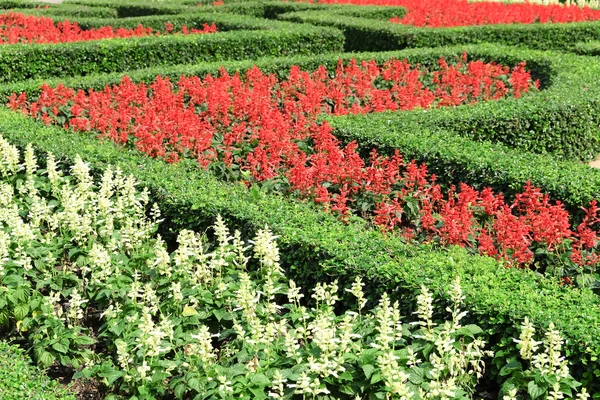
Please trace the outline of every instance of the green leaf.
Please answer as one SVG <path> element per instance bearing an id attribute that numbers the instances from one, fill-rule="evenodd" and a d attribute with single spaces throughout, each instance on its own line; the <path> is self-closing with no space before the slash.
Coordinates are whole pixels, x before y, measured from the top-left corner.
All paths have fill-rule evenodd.
<path id="1" fill-rule="evenodd" d="M 425 373 L 424 369 L 417 367 L 413 367 L 410 369 L 409 376 L 409 381 L 414 384 L 417 385 L 421 385 L 421 382 L 422 384 Z"/>
<path id="2" fill-rule="evenodd" d="M 517 361 L 513 361 L 503 366 L 500 372 L 500 376 L 505 376 L 509 375 L 514 371 L 521 371 L 522 369 L 522 364 Z"/>
<path id="3" fill-rule="evenodd" d="M 270 385 L 271 383 L 270 379 L 265 376 L 265 375 L 261 373 L 257 373 L 257 374 L 252 375 L 251 380 L 252 383 L 257 386 L 261 387 L 265 387 Z"/>
<path id="4" fill-rule="evenodd" d="M 375 368 L 373 365 L 369 364 L 362 366 L 362 369 L 367 379 L 368 379 L 371 377 L 375 370 Z"/>
<path id="5" fill-rule="evenodd" d="M 473 338 L 477 335 L 482 333 L 483 331 L 479 326 L 475 325 L 467 325 L 460 328 L 456 331 L 457 334 L 463 336 L 467 336 Z"/>
<path id="6" fill-rule="evenodd" d="M 547 390 L 537 385 L 534 381 L 530 381 L 528 385 L 528 393 L 530 396 L 532 400 L 534 400 L 542 396 L 546 393 Z"/>
<path id="7" fill-rule="evenodd" d="M 52 346 L 52 348 L 58 352 L 65 354 L 68 352 L 68 347 L 61 343 L 54 343 Z"/>
<path id="8" fill-rule="evenodd" d="M 187 317 L 190 316 L 198 315 L 198 313 L 195 308 L 194 308 L 190 306 L 187 306 L 183 308 L 183 310 L 182 315 Z"/>
<path id="9" fill-rule="evenodd" d="M 40 364 L 45 368 L 47 368 L 53 364 L 55 360 L 55 357 L 50 353 L 46 351 L 42 351 L 39 355 L 37 359 Z"/>

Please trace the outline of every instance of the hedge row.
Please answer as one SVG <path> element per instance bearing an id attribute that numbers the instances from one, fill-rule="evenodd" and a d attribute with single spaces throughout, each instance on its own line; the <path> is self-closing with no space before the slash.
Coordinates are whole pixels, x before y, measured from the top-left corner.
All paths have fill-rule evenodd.
<path id="1" fill-rule="evenodd" d="M 496 337 L 512 337 L 512 327 L 528 315 L 537 325 L 544 326 L 553 320 L 566 338 L 565 347 L 578 373 L 584 373 L 588 382 L 593 380 L 593 370 L 600 372 L 597 357 L 600 353 L 600 298 L 590 291 L 563 287 L 556 282 L 531 271 L 505 268 L 491 258 L 468 255 L 465 250 L 457 247 L 444 250 L 433 250 L 427 246 L 408 246 L 395 236 L 386 237 L 367 227 L 363 220 L 353 217 L 347 225 L 308 204 L 291 200 L 282 196 L 265 194 L 258 190 L 248 190 L 242 185 L 228 184 L 199 169 L 192 159 L 172 165 L 148 158 L 132 150 L 118 148 L 108 142 L 101 142 L 89 135 L 75 134 L 57 127 L 47 127 L 16 113 L 0 109 L 0 134 L 16 145 L 21 146 L 31 143 L 38 149 L 51 152 L 64 161 L 72 160 L 78 153 L 99 172 L 109 164 L 116 165 L 128 174 L 134 174 L 141 184 L 150 188 L 154 200 L 158 202 L 167 223 L 160 228 L 165 238 L 171 239 L 174 233 L 184 228 L 204 231 L 220 213 L 229 225 L 250 234 L 268 224 L 279 237 L 283 265 L 301 284 L 310 286 L 321 280 L 339 279 L 342 284 L 347 283 L 357 275 L 366 276 L 371 296 L 387 291 L 395 297 L 400 295 L 413 299 L 422 283 L 437 290 L 446 287 L 456 275 L 461 276 L 470 318 Z"/>
<path id="2" fill-rule="evenodd" d="M 269 1 L 258 2 L 254 1 L 243 1 L 245 2 L 227 3 L 218 7 L 209 6 L 202 8 L 203 12 L 210 9 L 217 11 L 275 19 L 278 15 L 298 11 L 326 11 L 331 14 L 342 15 L 372 19 L 388 19 L 396 16 L 400 17 L 404 15 L 406 11 L 405 8 L 396 6 L 373 6 L 342 4 L 325 4 L 302 2 L 291 2 Z"/>
<path id="3" fill-rule="evenodd" d="M 397 52 L 348 54 L 340 53 L 228 63 L 201 63 L 193 65 L 162 66 L 141 70 L 105 75 L 93 75 L 82 78 L 39 79 L 0 85 L 0 100 L 13 92 L 26 92 L 34 96 L 43 82 L 53 85 L 63 82 L 67 86 L 79 89 L 100 89 L 109 84 L 117 83 L 126 75 L 136 82 L 151 82 L 158 74 L 176 79 L 182 75 L 191 76 L 217 73 L 221 66 L 230 71 L 244 71 L 256 64 L 262 71 L 276 74 L 280 78 L 285 77 L 292 65 L 297 65 L 306 70 L 314 70 L 322 65 L 333 71 L 339 59 L 373 59 L 381 63 L 392 58 L 406 59 L 412 64 L 419 64 L 429 67 L 436 67 L 440 56 L 453 61 L 465 51 L 470 58 L 510 65 L 515 65 L 525 60 L 534 78 L 539 79 L 542 85 L 541 91 L 528 94 L 518 99 L 512 98 L 457 107 L 426 110 L 404 111 L 383 116 L 367 117 L 374 118 L 392 119 L 394 126 L 401 126 L 403 130 L 414 131 L 423 128 L 442 128 L 477 141 L 490 141 L 504 144 L 522 150 L 541 154 L 548 153 L 565 160 L 587 161 L 595 157 L 600 151 L 600 103 L 594 93 L 600 92 L 600 83 L 596 78 L 600 73 L 600 65 L 587 58 L 567 54 L 533 51 L 494 45 L 468 45 L 446 48 L 422 49 L 411 49 Z"/>
<path id="4" fill-rule="evenodd" d="M 286 22 L 278 21 L 271 21 L 251 16 L 217 12 L 213 9 L 206 11 L 198 11 L 181 14 L 171 15 L 154 15 L 124 18 L 81 18 L 71 19 L 76 22 L 84 29 L 98 28 L 104 26 L 111 26 L 117 28 L 123 28 L 132 29 L 140 25 L 162 31 L 165 29 L 165 23 L 171 23 L 176 30 L 185 25 L 189 28 L 202 28 L 203 24 L 208 23 L 215 23 L 220 31 L 241 30 L 274 30 L 291 27 L 297 25 Z M 307 24 L 302 26 L 307 27 L 311 26 Z"/>
<path id="5" fill-rule="evenodd" d="M 600 37 L 600 22 L 590 22 L 555 24 L 505 24 L 444 28 L 415 27 L 392 23 L 385 20 L 375 21 L 371 19 L 332 14 L 326 11 L 299 11 L 280 15 L 278 18 L 289 21 L 310 23 L 320 26 L 328 26 L 337 28 L 343 31 L 346 38 L 346 51 L 382 51 L 397 50 L 406 48 L 444 46 L 486 42 L 510 45 L 516 45 L 536 49 L 570 50 L 574 39 L 579 40 L 594 40 Z"/>
<path id="6" fill-rule="evenodd" d="M 25 354 L 23 350 L 13 345 L 10 345 L 4 341 L 0 341 L 0 394 L 3 399 L 69 400 L 75 400 L 75 396 L 62 387 L 55 381 L 50 380 L 46 374 L 38 368 L 31 365 L 29 357 Z"/>
<path id="7" fill-rule="evenodd" d="M 571 51 L 577 54 L 589 56 L 596 56 L 600 55 L 600 41 L 596 40 L 591 41 L 575 43 L 572 48 Z"/>
<path id="8" fill-rule="evenodd" d="M 414 49 L 387 53 L 333 54 L 171 66 L 84 77 L 41 79 L 0 85 L 0 101 L 5 101 L 11 93 L 25 92 L 34 98 L 44 82 L 53 87 L 61 83 L 76 89 L 102 89 L 107 85 L 119 83 L 126 74 L 132 81 L 151 83 L 158 74 L 175 81 L 181 76 L 201 76 L 218 73 L 221 67 L 230 72 L 244 72 L 255 65 L 266 73 L 274 73 L 280 78 L 286 77 L 292 64 L 308 71 L 323 65 L 332 71 L 340 58 L 346 61 L 352 58 L 371 59 L 382 62 L 393 57 L 428 66 L 435 65 L 441 56 L 451 59 L 466 51 L 471 57 L 513 65 L 525 59 L 535 76 L 543 82 L 544 90 L 516 99 L 508 99 L 458 107 L 329 118 L 339 137 L 346 141 L 356 140 L 365 152 L 376 146 L 384 153 L 398 148 L 405 156 L 428 164 L 430 169 L 443 183 L 454 184 L 463 181 L 479 188 L 489 186 L 510 196 L 519 192 L 528 180 L 539 186 L 554 199 L 563 201 L 571 211 L 576 211 L 593 199 L 600 197 L 600 172 L 576 160 L 590 158 L 599 152 L 598 133 L 600 106 L 596 96 L 585 96 L 599 91 L 595 76 L 600 75 L 599 67 L 587 59 L 571 55 L 525 50 L 489 45 L 479 45 L 437 49 Z"/>
<path id="9" fill-rule="evenodd" d="M 60 6 L 50 6 L 47 8 L 14 8 L 9 11 L 29 15 L 50 17 L 55 20 L 73 20 L 77 18 L 118 18 L 118 12 L 116 9 L 108 7 L 95 7 L 65 4 Z"/>
<path id="10" fill-rule="evenodd" d="M 34 77 L 39 79 L 113 72 L 144 68 L 152 66 L 227 60 L 236 60 L 280 55 L 315 54 L 340 51 L 343 45 L 343 35 L 338 30 L 327 28 L 319 28 L 308 25 L 282 24 L 274 30 L 224 32 L 201 35 L 177 35 L 106 40 L 58 44 L 32 45 L 5 45 L 0 47 L 0 83 L 14 82 L 29 79 Z"/>

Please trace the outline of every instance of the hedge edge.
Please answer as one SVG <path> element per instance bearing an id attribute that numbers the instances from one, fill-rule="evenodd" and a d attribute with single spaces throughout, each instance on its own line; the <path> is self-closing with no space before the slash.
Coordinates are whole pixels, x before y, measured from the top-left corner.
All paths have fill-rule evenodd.
<path id="1" fill-rule="evenodd" d="M 184 228 L 200 231 L 207 228 L 218 214 L 223 215 L 232 227 L 251 232 L 268 224 L 279 237 L 283 264 L 303 283 L 313 283 L 321 279 L 339 279 L 345 284 L 358 275 L 367 276 L 372 295 L 386 290 L 396 296 L 402 293 L 412 299 L 422 284 L 435 289 L 445 288 L 456 275 L 461 276 L 467 306 L 473 319 L 491 332 L 499 334 L 509 331 L 526 316 L 542 327 L 552 320 L 566 338 L 565 346 L 570 359 L 590 373 L 600 367 L 595 358 L 600 354 L 600 300 L 592 291 L 561 287 L 557 282 L 530 271 L 505 268 L 493 259 L 468 255 L 462 248 L 435 251 L 426 246 L 407 246 L 397 237 L 385 238 L 377 232 L 367 228 L 362 220 L 354 217 L 347 225 L 307 204 L 225 183 L 200 170 L 191 160 L 171 165 L 143 156 L 132 150 L 119 149 L 110 143 L 98 141 L 89 135 L 74 134 L 56 127 L 47 127 L 16 113 L 0 109 L 0 134 L 15 145 L 24 146 L 31 142 L 38 150 L 49 151 L 67 162 L 79 154 L 98 171 L 110 164 L 117 166 L 126 173 L 135 175 L 140 183 L 149 187 L 170 225 L 171 233 Z"/>

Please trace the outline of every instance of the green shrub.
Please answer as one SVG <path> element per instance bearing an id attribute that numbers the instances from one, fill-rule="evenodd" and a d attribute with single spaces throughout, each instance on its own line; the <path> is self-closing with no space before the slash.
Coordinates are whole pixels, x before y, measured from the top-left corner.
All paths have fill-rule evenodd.
<path id="1" fill-rule="evenodd" d="M 78 23 L 82 29 L 98 28 L 104 26 L 111 26 L 117 28 L 125 28 L 132 29 L 141 24 L 145 27 L 149 27 L 163 32 L 167 22 L 173 24 L 174 29 L 179 30 L 184 24 L 189 28 L 202 28 L 203 24 L 208 23 L 215 23 L 220 31 L 241 30 L 268 30 L 289 29 L 295 25 L 279 21 L 269 21 L 259 18 L 227 13 L 201 10 L 202 12 L 199 11 L 173 15 L 152 15 L 136 17 L 107 19 L 103 18 L 81 18 L 73 19 L 73 21 Z"/>
<path id="2" fill-rule="evenodd" d="M 22 349 L 0 340 L 0 393 L 3 399 L 20 400 L 34 399 L 39 400 L 75 400 L 75 396 L 63 388 L 56 382 L 49 379 L 42 370 L 31 365 L 29 358 Z"/>
<path id="3" fill-rule="evenodd" d="M 554 199 L 563 201 L 572 212 L 578 212 L 580 206 L 586 206 L 591 200 L 600 196 L 600 172 L 581 163 L 578 159 L 589 159 L 598 153 L 598 111 L 600 106 L 595 98 L 586 96 L 596 91 L 598 67 L 588 59 L 570 55 L 532 51 L 489 45 L 479 45 L 437 49 L 412 49 L 391 53 L 334 54 L 272 58 L 253 60 L 158 67 L 124 73 L 20 82 L 0 86 L 0 97 L 4 102 L 12 92 L 24 92 L 35 98 L 43 81 L 54 87 L 60 83 L 76 89 L 101 89 L 108 85 L 118 83 L 126 74 L 135 82 L 152 82 L 157 75 L 167 76 L 175 82 L 181 76 L 217 74 L 221 67 L 232 73 L 245 71 L 255 65 L 266 73 L 274 73 L 280 78 L 286 77 L 292 64 L 307 70 L 315 70 L 320 64 L 333 70 L 339 59 L 374 59 L 380 63 L 393 57 L 432 67 L 442 55 L 450 60 L 465 51 L 473 57 L 510 65 L 526 60 L 534 76 L 542 81 L 544 90 L 516 99 L 507 99 L 454 108 L 392 112 L 362 116 L 328 117 L 336 130 L 336 135 L 345 141 L 357 140 L 365 153 L 376 147 L 388 153 L 398 148 L 406 157 L 426 163 L 442 182 L 449 184 L 468 183 L 478 188 L 489 186 L 510 196 L 519 192 L 528 180 L 540 187 Z"/>
<path id="4" fill-rule="evenodd" d="M 47 8 L 15 8 L 10 11 L 21 13 L 28 15 L 41 16 L 49 17 L 56 20 L 73 20 L 77 18 L 93 17 L 94 18 L 116 18 L 118 14 L 116 9 L 107 7 L 94 7 L 65 4 L 58 6 L 50 6 Z"/>
<path id="5" fill-rule="evenodd" d="M 202 231 L 212 224 L 218 214 L 223 215 L 229 225 L 247 234 L 253 234 L 268 224 L 277 236 L 282 251 L 281 262 L 301 286 L 309 286 L 337 278 L 343 284 L 353 281 L 359 275 L 369 282 L 365 290 L 372 299 L 386 290 L 395 297 L 402 295 L 414 299 L 422 283 L 440 293 L 454 277 L 460 276 L 465 296 L 465 307 L 470 310 L 470 321 L 478 324 L 497 338 L 513 336 L 514 326 L 527 316 L 537 325 L 545 326 L 550 321 L 554 321 L 567 340 L 565 345 L 570 359 L 577 360 L 577 375 L 589 383 L 594 379 L 594 370 L 600 371 L 596 356 L 600 355 L 600 299 L 589 290 L 567 288 L 532 271 L 505 268 L 491 258 L 471 256 L 461 248 L 434 251 L 428 246 L 407 246 L 400 238 L 392 236 L 385 238 L 378 232 L 368 229 L 364 221 L 353 217 L 346 226 L 332 216 L 316 210 L 313 206 L 237 185 L 225 184 L 199 169 L 194 161 L 188 160 L 172 165 L 142 156 L 134 151 L 126 151 L 87 135 L 74 134 L 55 127 L 47 127 L 7 110 L 0 110 L 0 134 L 16 145 L 23 146 L 31 142 L 36 148 L 53 153 L 62 160 L 73 160 L 78 153 L 99 172 L 111 164 L 136 177 L 144 185 L 150 188 L 153 199 L 158 202 L 166 221 L 161 227 L 161 234 L 169 240 L 182 229 Z M 515 344 L 507 340 L 506 347 L 514 349 Z"/>
<path id="6" fill-rule="evenodd" d="M 310 23 L 321 26 L 328 26 L 335 27 L 343 31 L 346 38 L 345 51 L 387 51 L 418 47 L 451 46 L 461 44 L 488 42 L 509 45 L 515 45 L 544 50 L 549 49 L 568 50 L 572 47 L 573 39 L 582 40 L 596 40 L 600 35 L 600 22 L 590 22 L 555 24 L 506 24 L 443 28 L 415 27 L 392 23 L 384 20 L 378 22 L 371 19 L 332 14 L 326 11 L 299 11 L 281 15 L 278 18 L 290 21 Z"/>
<path id="7" fill-rule="evenodd" d="M 41 78 L 72 76 L 122 71 L 160 65 L 253 58 L 279 55 L 316 54 L 340 50 L 344 39 L 339 31 L 298 25 L 278 25 L 280 29 L 267 31 L 241 31 L 187 36 L 179 35 L 105 40 L 59 44 L 13 45 L 5 45 L 0 48 L 0 82 L 14 82 L 34 77 Z"/>

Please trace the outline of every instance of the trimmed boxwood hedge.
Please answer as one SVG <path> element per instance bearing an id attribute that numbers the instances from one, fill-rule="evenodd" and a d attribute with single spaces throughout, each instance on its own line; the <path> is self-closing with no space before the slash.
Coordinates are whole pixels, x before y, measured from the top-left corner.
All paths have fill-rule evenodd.
<path id="1" fill-rule="evenodd" d="M 47 126 L 7 110 L 0 110 L 0 134 L 14 144 L 22 147 L 29 143 L 39 150 L 51 152 L 67 163 L 79 153 L 98 173 L 111 163 L 129 174 L 134 174 L 141 184 L 150 188 L 153 199 L 158 202 L 167 223 L 161 227 L 162 235 L 171 240 L 174 232 L 184 228 L 204 231 L 220 213 L 230 226 L 249 234 L 268 224 L 278 236 L 283 265 L 300 284 L 310 286 L 321 280 L 339 279 L 341 284 L 349 283 L 356 275 L 367 277 L 368 292 L 372 297 L 386 290 L 394 297 L 403 296 L 405 303 L 412 302 L 422 284 L 437 290 L 446 287 L 456 275 L 461 276 L 466 305 L 470 313 L 468 319 L 477 323 L 496 338 L 512 337 L 515 326 L 527 315 L 536 325 L 545 326 L 552 320 L 566 337 L 565 348 L 577 374 L 581 376 L 591 385 L 600 368 L 597 358 L 600 353 L 600 297 L 588 290 L 563 287 L 556 281 L 544 277 L 532 271 L 506 268 L 491 258 L 469 255 L 464 249 L 457 247 L 435 250 L 428 246 L 410 246 L 403 243 L 401 238 L 393 236 L 386 237 L 371 229 L 359 217 L 354 217 L 346 224 L 306 203 L 291 200 L 279 195 L 268 195 L 258 190 L 248 190 L 242 185 L 223 183 L 199 168 L 192 159 L 172 165 L 141 155 L 135 151 L 116 147 L 112 143 L 99 141 L 92 136 L 72 133 L 57 127 Z"/>
<path id="2" fill-rule="evenodd" d="M 251 1 L 243 1 L 245 2 L 229 3 L 216 7 L 210 6 L 206 6 L 202 10 L 212 9 L 216 11 L 255 16 L 273 19 L 277 18 L 278 15 L 298 11 L 326 11 L 331 14 L 342 15 L 372 19 L 388 19 L 394 17 L 402 17 L 406 12 L 405 8 L 396 6 L 374 6 L 343 4 L 325 4 L 302 2 L 292 2 L 270 1 L 259 2 Z"/>
<path id="3" fill-rule="evenodd" d="M 441 28 L 416 27 L 392 23 L 386 20 L 376 21 L 370 19 L 338 15 L 319 10 L 315 11 L 300 11 L 279 15 L 278 18 L 289 21 L 310 23 L 320 26 L 328 26 L 335 27 L 343 31 L 346 38 L 345 51 L 386 51 L 420 47 L 450 46 L 461 44 L 486 42 L 527 47 L 535 49 L 546 49 L 567 50 L 571 49 L 574 38 L 579 41 L 586 40 L 594 40 L 600 37 L 600 22 L 585 22 L 558 24 L 506 24 Z"/>
<path id="4" fill-rule="evenodd" d="M 203 11 L 190 12 L 182 14 L 170 15 L 153 15 L 136 17 L 107 19 L 103 18 L 82 18 L 70 19 L 70 21 L 77 22 L 82 29 L 98 28 L 104 26 L 111 26 L 115 28 L 125 28 L 132 29 L 141 24 L 145 27 L 150 27 L 156 30 L 164 31 L 166 22 L 173 24 L 174 29 L 179 30 L 184 24 L 189 28 L 200 28 L 206 23 L 215 23 L 220 31 L 243 30 L 269 30 L 288 29 L 297 25 L 281 21 L 271 21 L 260 18 L 237 14 L 202 10 Z M 306 29 L 309 25 L 302 25 Z"/>
<path id="5" fill-rule="evenodd" d="M 30 15 L 50 17 L 55 20 L 73 20 L 77 18 L 118 18 L 118 13 L 116 9 L 107 7 L 95 7 L 65 4 L 64 5 L 56 6 L 52 5 L 47 8 L 14 8 L 9 11 Z"/>
<path id="6" fill-rule="evenodd" d="M 336 29 L 312 27 L 308 25 L 280 24 L 273 30 L 224 32 L 202 35 L 176 35 L 78 42 L 60 44 L 4 45 L 0 47 L 0 83 L 15 82 L 35 77 L 40 79 L 122 71 L 160 65 L 254 58 L 267 56 L 305 54 L 316 54 L 340 51 L 343 44 L 343 35 Z"/>
<path id="7" fill-rule="evenodd" d="M 571 55 L 518 49 L 489 45 L 479 45 L 437 49 L 413 49 L 390 53 L 334 54 L 259 59 L 254 60 L 159 67 L 121 73 L 83 77 L 32 80 L 0 86 L 0 100 L 5 101 L 12 92 L 25 92 L 35 98 L 43 81 L 54 87 L 60 83 L 76 89 L 101 89 L 108 85 L 117 83 L 127 74 L 132 81 L 151 83 L 159 73 L 175 81 L 181 76 L 217 74 L 221 67 L 230 72 L 244 72 L 255 65 L 263 71 L 285 77 L 293 64 L 307 70 L 314 70 L 321 64 L 332 70 L 340 59 L 374 59 L 381 62 L 393 57 L 429 65 L 437 63 L 439 57 L 453 58 L 465 51 L 473 57 L 513 65 L 525 59 L 536 77 L 544 83 L 544 90 L 516 99 L 494 101 L 463 107 L 381 113 L 362 116 L 328 117 L 338 137 L 345 141 L 356 140 L 366 154 L 373 146 L 385 153 L 398 149 L 408 158 L 426 163 L 444 184 L 468 183 L 479 188 L 489 186 L 510 196 L 520 192 L 527 180 L 540 187 L 554 199 L 563 201 L 572 212 L 578 212 L 580 206 L 587 206 L 592 199 L 600 197 L 600 172 L 576 160 L 589 158 L 598 152 L 598 122 L 600 106 L 595 98 L 585 94 L 597 92 L 596 76 L 600 67 L 586 59 Z"/>
<path id="8" fill-rule="evenodd" d="M 45 373 L 38 368 L 31 365 L 31 361 L 21 348 L 11 345 L 4 341 L 0 340 L 0 395 L 2 399 L 12 399 L 59 400 L 75 400 L 75 396 L 59 385 L 57 381 L 52 381 Z"/>

